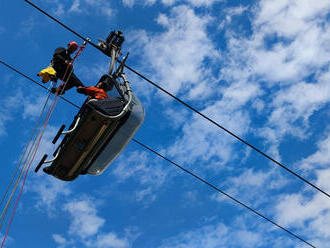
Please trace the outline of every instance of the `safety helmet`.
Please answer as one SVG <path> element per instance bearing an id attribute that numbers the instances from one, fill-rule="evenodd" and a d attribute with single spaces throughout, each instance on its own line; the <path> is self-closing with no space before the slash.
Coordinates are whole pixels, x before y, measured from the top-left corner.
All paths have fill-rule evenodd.
<path id="1" fill-rule="evenodd" d="M 72 41 L 68 43 L 68 47 L 73 47 L 71 48 L 75 51 L 78 47 L 79 46 L 77 42 L 73 41 Z"/>

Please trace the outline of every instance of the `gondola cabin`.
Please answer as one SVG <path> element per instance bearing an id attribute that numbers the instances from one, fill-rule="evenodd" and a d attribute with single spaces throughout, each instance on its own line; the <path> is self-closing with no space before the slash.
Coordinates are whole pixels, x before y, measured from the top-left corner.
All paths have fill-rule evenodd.
<path id="1" fill-rule="evenodd" d="M 144 118 L 144 110 L 140 101 L 132 92 L 124 74 L 120 75 L 123 80 L 122 84 L 110 77 L 111 80 L 119 94 L 117 97 L 110 97 L 102 100 L 92 99 L 88 99 L 83 105 L 78 113 L 75 117 L 68 131 L 63 131 L 65 127 L 63 125 L 52 142 L 55 143 L 61 134 L 65 135 L 62 141 L 54 153 L 54 158 L 46 162 L 47 154 L 43 157 L 36 169 L 37 172 L 43 163 L 50 163 L 51 165 L 42 169 L 48 174 L 65 181 L 72 181 L 82 174 L 99 175 L 105 170 L 127 145 L 143 122 Z"/>

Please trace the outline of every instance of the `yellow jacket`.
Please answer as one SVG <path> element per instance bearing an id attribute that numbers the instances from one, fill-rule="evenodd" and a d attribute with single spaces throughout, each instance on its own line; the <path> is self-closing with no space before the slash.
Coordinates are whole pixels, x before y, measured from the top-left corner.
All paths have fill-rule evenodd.
<path id="1" fill-rule="evenodd" d="M 42 77 L 42 82 L 45 83 L 46 83 L 51 80 L 55 81 L 56 79 L 56 72 L 52 66 L 50 66 L 40 71 L 37 75 L 41 77 Z"/>

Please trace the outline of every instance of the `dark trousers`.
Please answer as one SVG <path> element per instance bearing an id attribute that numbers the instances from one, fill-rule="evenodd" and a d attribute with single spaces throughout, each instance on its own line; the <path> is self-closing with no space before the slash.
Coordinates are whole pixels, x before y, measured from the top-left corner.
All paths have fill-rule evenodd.
<path id="1" fill-rule="evenodd" d="M 65 71 L 57 71 L 56 77 L 57 75 L 57 77 L 65 82 L 66 82 L 65 90 L 68 90 L 72 88 L 73 87 L 84 86 L 82 82 L 79 79 L 72 71 L 68 70 L 68 71 L 65 76 Z"/>

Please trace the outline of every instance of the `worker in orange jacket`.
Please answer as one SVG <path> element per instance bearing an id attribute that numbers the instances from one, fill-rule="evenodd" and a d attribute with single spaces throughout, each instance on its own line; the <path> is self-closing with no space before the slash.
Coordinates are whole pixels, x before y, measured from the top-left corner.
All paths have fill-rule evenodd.
<path id="1" fill-rule="evenodd" d="M 78 86 L 77 88 L 77 92 L 83 94 L 87 95 L 94 99 L 99 99 L 99 100 L 108 98 L 108 96 L 106 92 L 112 89 L 113 85 L 109 79 L 110 79 L 108 75 L 103 75 L 95 87 L 93 86 L 88 87 Z"/>

